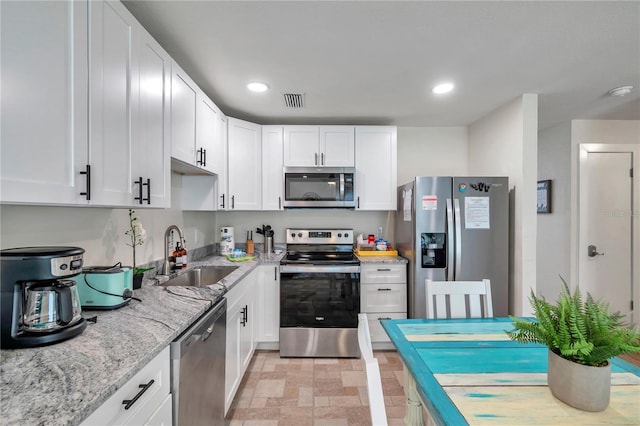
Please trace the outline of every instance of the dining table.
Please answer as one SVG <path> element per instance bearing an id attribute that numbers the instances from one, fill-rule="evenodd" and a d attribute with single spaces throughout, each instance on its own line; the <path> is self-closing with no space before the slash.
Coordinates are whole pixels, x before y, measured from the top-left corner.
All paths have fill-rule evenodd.
<path id="1" fill-rule="evenodd" d="M 609 406 L 602 412 L 587 412 L 572 407 L 554 398 L 547 384 L 547 364 L 548 348 L 542 344 L 513 342 L 506 332 L 514 328 L 510 317 L 469 319 L 389 319 L 380 321 L 405 365 L 406 416 L 404 420 L 406 425 L 604 425 L 640 425 L 640 368 L 618 357 L 611 358 L 611 398 Z"/>

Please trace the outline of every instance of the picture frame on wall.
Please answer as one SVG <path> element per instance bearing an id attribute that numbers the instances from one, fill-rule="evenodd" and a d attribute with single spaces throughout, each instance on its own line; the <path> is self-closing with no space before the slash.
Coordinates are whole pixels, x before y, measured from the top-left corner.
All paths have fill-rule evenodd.
<path id="1" fill-rule="evenodd" d="M 551 213 L 551 198 L 552 180 L 542 180 L 537 182 L 537 213 L 544 214 Z"/>

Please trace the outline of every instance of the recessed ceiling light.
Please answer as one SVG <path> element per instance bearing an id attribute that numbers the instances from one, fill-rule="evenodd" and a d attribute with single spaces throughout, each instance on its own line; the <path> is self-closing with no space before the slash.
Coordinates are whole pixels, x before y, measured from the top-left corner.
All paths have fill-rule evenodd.
<path id="1" fill-rule="evenodd" d="M 446 82 L 448 83 L 444 83 L 436 85 L 431 91 L 435 94 L 443 94 L 451 92 L 454 88 L 455 87 L 452 83 Z"/>
<path id="2" fill-rule="evenodd" d="M 633 86 L 623 86 L 612 89 L 608 92 L 610 96 L 620 97 L 624 96 L 631 92 L 633 88 Z"/>
<path id="3" fill-rule="evenodd" d="M 261 93 L 259 92 L 264 92 L 268 90 L 269 88 L 270 87 L 266 84 L 261 82 L 252 82 L 248 84 L 247 83 L 247 88 L 251 91 Z"/>

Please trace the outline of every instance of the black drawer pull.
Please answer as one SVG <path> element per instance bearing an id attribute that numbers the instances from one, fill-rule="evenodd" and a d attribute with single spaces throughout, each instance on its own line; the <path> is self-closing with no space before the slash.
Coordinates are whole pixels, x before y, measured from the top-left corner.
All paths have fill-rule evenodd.
<path id="1" fill-rule="evenodd" d="M 378 272 L 389 272 L 392 270 L 388 268 L 385 269 L 377 269 Z"/>
<path id="2" fill-rule="evenodd" d="M 379 317 L 378 320 L 389 320 L 392 318 L 388 317 Z"/>
<path id="3" fill-rule="evenodd" d="M 154 382 L 153 378 L 146 384 L 140 384 L 139 387 L 141 389 L 132 400 L 123 400 L 121 404 L 125 404 L 125 410 L 127 410 L 131 408 L 135 403 L 150 387 Z"/>
<path id="4" fill-rule="evenodd" d="M 390 288 L 378 288 L 377 291 L 392 291 L 392 289 Z"/>

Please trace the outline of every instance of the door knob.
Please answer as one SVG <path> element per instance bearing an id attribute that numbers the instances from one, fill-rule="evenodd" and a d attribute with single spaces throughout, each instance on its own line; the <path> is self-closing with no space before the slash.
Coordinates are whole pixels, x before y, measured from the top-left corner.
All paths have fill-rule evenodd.
<path id="1" fill-rule="evenodd" d="M 591 257 L 595 257 L 599 255 L 604 255 L 604 253 L 601 253 L 597 252 L 597 249 L 595 245 L 589 245 L 588 248 L 588 256 Z"/>

